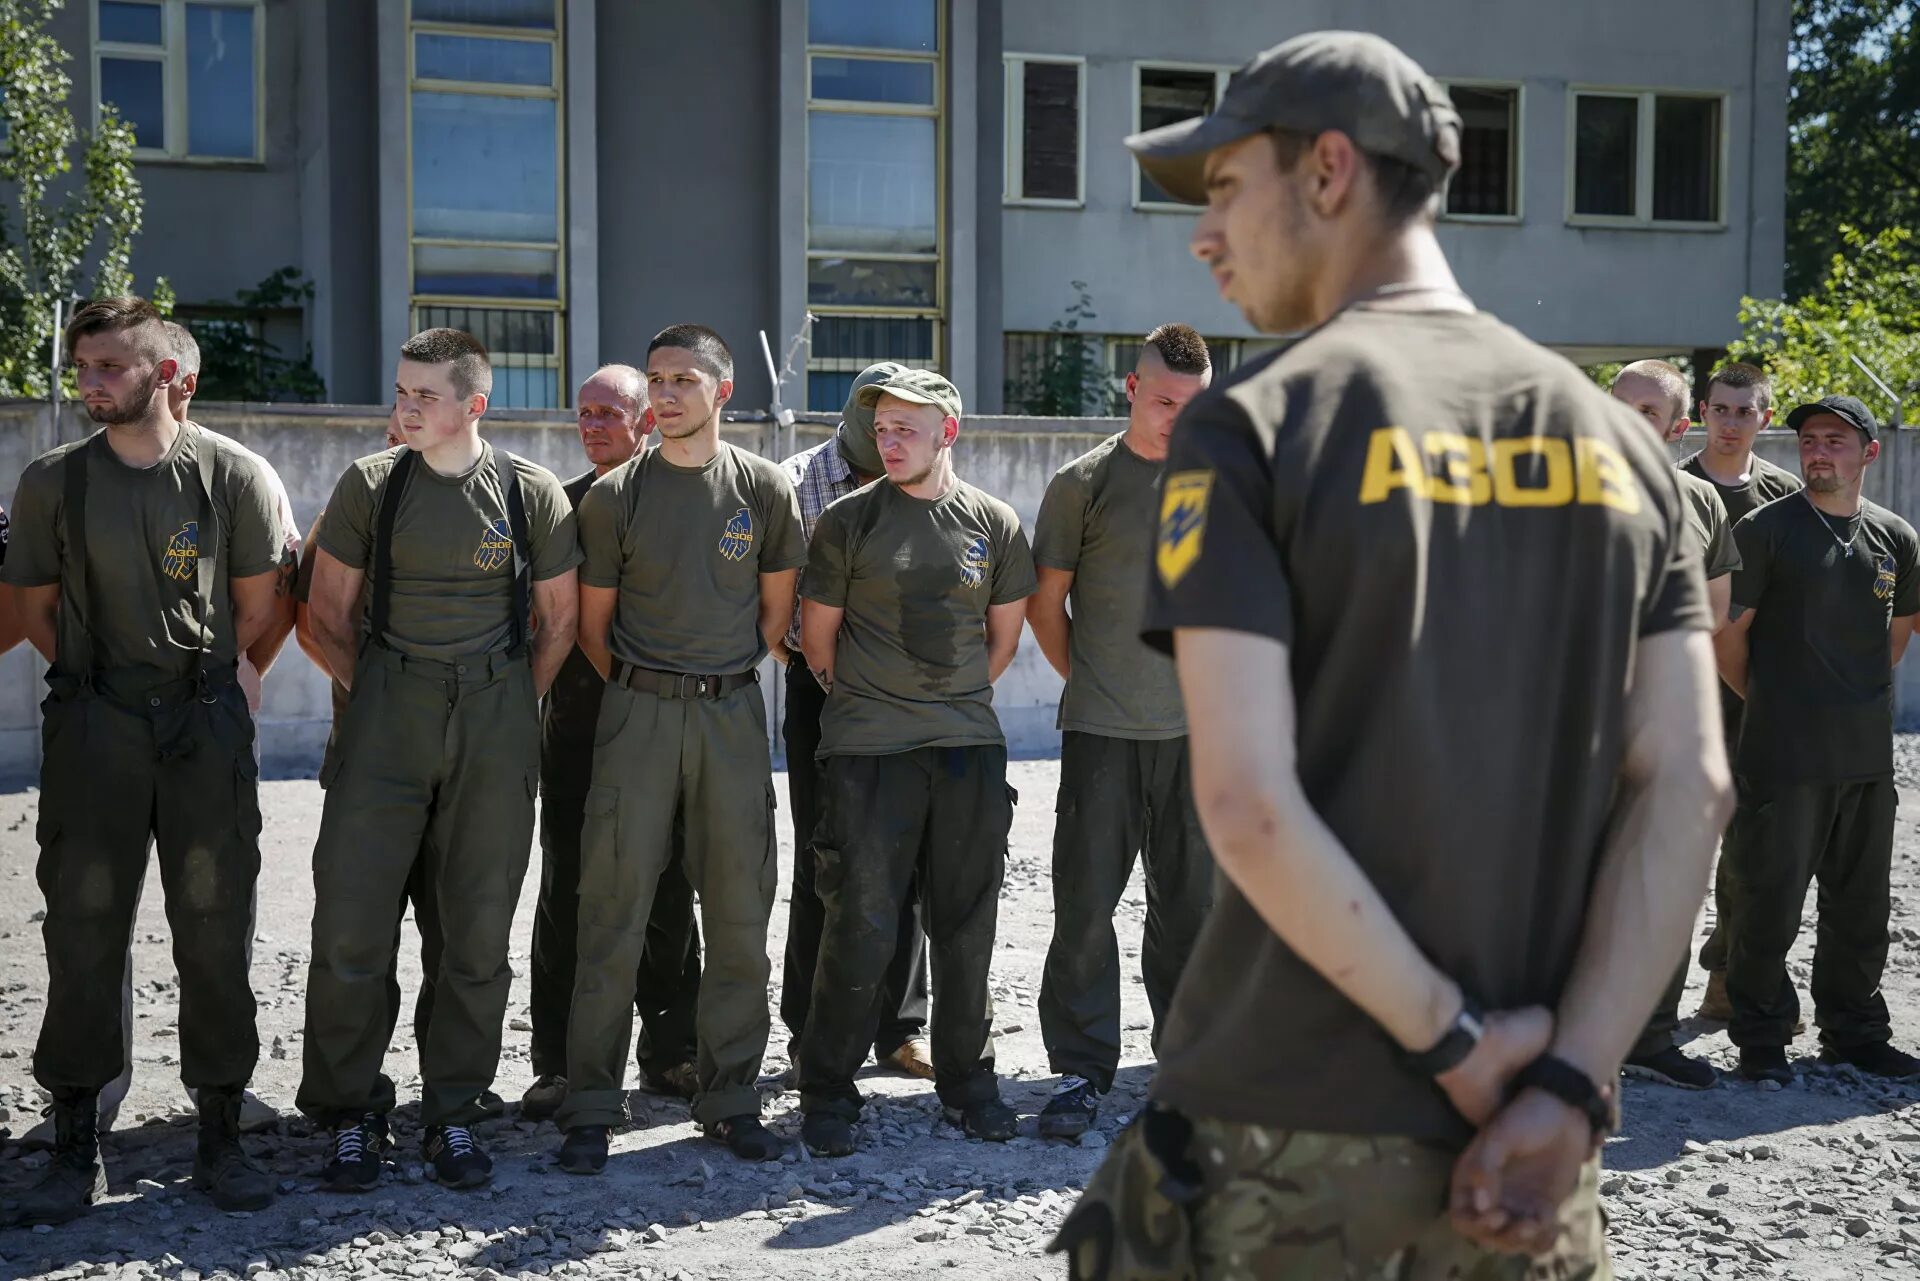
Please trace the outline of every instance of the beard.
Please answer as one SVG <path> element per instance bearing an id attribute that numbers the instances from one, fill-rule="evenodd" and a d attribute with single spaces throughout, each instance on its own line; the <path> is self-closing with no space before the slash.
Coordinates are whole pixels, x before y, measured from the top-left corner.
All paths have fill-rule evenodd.
<path id="1" fill-rule="evenodd" d="M 935 465 L 935 461 L 929 461 L 924 467 L 911 476 L 895 480 L 893 483 L 902 488 L 917 486 L 929 480 Z"/>
<path id="2" fill-rule="evenodd" d="M 1834 493 L 1842 491 L 1846 486 L 1839 476 L 1835 473 L 1819 473 L 1807 478 L 1806 483 L 1808 489 L 1815 493 Z"/>
<path id="3" fill-rule="evenodd" d="M 151 402 L 152 387 L 148 386 L 144 393 L 136 392 L 123 401 L 118 399 L 105 407 L 87 403 L 86 410 L 91 420 L 97 424 L 112 426 L 136 422 L 145 417 Z"/>

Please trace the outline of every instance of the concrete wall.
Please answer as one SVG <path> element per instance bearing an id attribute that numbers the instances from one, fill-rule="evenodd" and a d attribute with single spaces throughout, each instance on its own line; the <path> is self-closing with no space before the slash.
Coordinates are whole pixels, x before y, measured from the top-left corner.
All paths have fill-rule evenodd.
<path id="1" fill-rule="evenodd" d="M 1129 2 L 1123 19 L 1110 0 L 1055 0 L 1007 7 L 1003 44 L 1008 52 L 1072 54 L 1087 58 L 1085 210 L 1006 208 L 1002 273 L 1007 330 L 1044 330 L 1071 300 L 1070 280 L 1089 281 L 1101 332 L 1137 332 L 1179 318 L 1214 336 L 1252 336 L 1185 252 L 1192 215 L 1132 209 L 1133 162 L 1120 143 L 1134 121 L 1133 64 L 1138 60 L 1240 65 L 1258 50 L 1302 31 L 1326 26 L 1375 31 L 1399 43 L 1434 76 L 1495 79 L 1522 83 L 1522 222 L 1518 225 L 1443 224 L 1442 238 L 1465 288 L 1483 305 L 1545 344 L 1674 349 L 1720 345 L 1734 336 L 1740 295 L 1777 295 L 1781 277 L 1785 146 L 1786 1 L 1676 6 L 1663 0 L 1627 0 L 1603 6 L 1543 5 L 1525 0 L 1419 5 L 1389 0 L 1211 0 L 1202 6 Z M 1725 230 L 1696 232 L 1575 228 L 1566 225 L 1570 85 L 1728 90 L 1729 155 Z"/>

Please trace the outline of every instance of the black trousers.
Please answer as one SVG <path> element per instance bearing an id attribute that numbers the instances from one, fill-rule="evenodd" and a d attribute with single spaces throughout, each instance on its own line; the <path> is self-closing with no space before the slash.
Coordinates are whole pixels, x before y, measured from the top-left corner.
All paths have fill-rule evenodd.
<path id="1" fill-rule="evenodd" d="M 1800 1009 L 1785 961 L 1799 931 L 1808 885 L 1818 880 L 1818 919 L 1811 988 L 1822 1042 L 1840 1048 L 1890 1040 L 1889 1010 L 1879 988 L 1889 947 L 1890 867 L 1898 794 L 1891 777 L 1861 782 L 1776 785 L 1747 780 L 1726 841 L 1725 858 L 1733 863 L 1733 924 L 1728 936 L 1727 992 L 1734 1013 L 1729 1036 L 1738 1047 L 1786 1046 Z"/>
<path id="2" fill-rule="evenodd" d="M 582 827 L 589 775 L 588 763 L 583 760 L 561 772 L 580 781 L 579 789 L 550 789 L 543 793 L 540 826 L 542 865 L 532 944 L 530 986 L 532 1067 L 536 1075 L 566 1075 L 568 1026 L 576 974 Z M 701 973 L 701 941 L 695 914 L 693 889 L 685 871 L 679 822 L 676 818 L 673 856 L 662 874 L 649 913 L 645 945 L 635 978 L 634 1002 L 641 1028 L 636 1044 L 636 1062 L 644 1072 L 655 1076 L 696 1056 L 696 1019 Z"/>
<path id="3" fill-rule="evenodd" d="M 1111 1089 L 1121 1050 L 1121 976 L 1114 917 L 1137 857 L 1144 854 L 1147 907 L 1141 958 L 1142 975 L 1154 1023 L 1154 1044 L 1188 956 L 1212 903 L 1214 866 L 1191 801 L 1186 737 L 1141 741 L 1067 730 L 1064 735 L 1052 862 L 1054 929 L 1045 964 L 1038 1010 L 1051 1070 L 1085 1077 L 1103 1092 Z"/>
<path id="4" fill-rule="evenodd" d="M 798 1059 L 802 1109 L 856 1116 L 862 1099 L 853 1081 L 866 1055 L 882 971 L 897 947 L 896 923 L 917 872 L 932 964 L 931 1044 L 937 1096 L 953 1108 L 997 1097 L 989 981 L 1014 795 L 1006 783 L 1006 749 L 1000 746 L 926 747 L 887 756 L 832 756 L 823 762 L 823 810 L 815 841 L 818 890 L 826 915 L 810 1012 Z"/>
<path id="5" fill-rule="evenodd" d="M 816 861 L 812 847 L 821 807 L 821 765 L 814 757 L 820 741 L 820 719 L 826 697 L 803 658 L 797 654 L 788 666 L 783 734 L 787 755 L 791 812 L 794 826 L 794 857 L 787 942 L 784 957 L 780 1014 L 790 1033 L 790 1058 L 795 1058 L 805 1030 L 820 946 L 825 911 L 816 890 Z M 899 915 L 894 950 L 886 965 L 875 1010 L 875 1026 L 869 1037 L 875 1059 L 883 1059 L 910 1039 L 924 1034 L 928 1011 L 927 961 L 917 886 L 911 881 Z"/>
<path id="6" fill-rule="evenodd" d="M 1728 932 L 1731 927 L 1733 904 L 1739 893 L 1729 882 L 1729 876 L 1735 874 L 1725 853 L 1725 842 L 1723 837 L 1722 857 L 1717 861 L 1714 875 L 1713 894 L 1715 905 L 1715 924 L 1707 940 L 1703 943 L 1698 956 L 1701 967 L 1710 972 L 1724 972 L 1727 966 Z M 1736 760 L 1745 707 L 1744 699 L 1722 683 L 1720 687 L 1727 758 L 1730 764 Z M 1736 790 L 1743 789 L 1742 781 L 1736 776 Z M 1673 994 L 1676 1010 L 1680 994 L 1676 990 Z"/>

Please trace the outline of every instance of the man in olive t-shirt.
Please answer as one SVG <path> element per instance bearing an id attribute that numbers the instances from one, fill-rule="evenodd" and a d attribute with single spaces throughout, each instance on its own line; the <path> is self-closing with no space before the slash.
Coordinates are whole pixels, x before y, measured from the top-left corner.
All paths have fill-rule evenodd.
<path id="1" fill-rule="evenodd" d="M 1100 1095 L 1111 1089 L 1121 1050 L 1120 973 L 1114 916 L 1137 856 L 1145 854 L 1147 903 L 1140 967 L 1154 1022 L 1154 1041 L 1195 937 L 1211 903 L 1213 866 L 1191 802 L 1184 717 L 1172 661 L 1138 639 L 1164 459 L 1175 420 L 1187 402 L 1207 388 L 1213 374 L 1204 340 L 1188 326 L 1171 324 L 1149 333 L 1126 384 L 1130 404 L 1129 427 L 1063 467 L 1046 487 L 1033 538 L 1039 588 L 1028 601 L 1027 616 L 1037 641 L 1066 683 L 1058 714 L 1063 737 L 1052 863 L 1054 923 L 1039 999 L 1039 1015 L 1050 1068 L 1062 1076 L 1038 1123 L 1045 1137 L 1076 1137 L 1094 1123 Z"/>
<path id="2" fill-rule="evenodd" d="M 1880 988 L 1889 944 L 1890 870 L 1897 795 L 1892 760 L 1892 675 L 1920 613 L 1920 540 L 1906 520 L 1860 496 L 1862 474 L 1879 454 L 1879 426 L 1860 400 L 1834 395 L 1794 409 L 1787 424 L 1797 432 L 1807 489 L 1758 508 L 1735 526 L 1743 566 L 1733 582 L 1734 618 L 1719 640 L 1722 673 L 1748 704 L 1735 767 L 1741 782 L 1741 803 L 1725 840 L 1732 901 L 1726 986 L 1733 1013 L 1729 1030 L 1746 1077 L 1790 1082 L 1787 1052 L 1800 1005 L 1786 966 L 1811 881 L 1819 879 L 1819 933 L 1810 981 L 1824 1057 L 1881 1077 L 1907 1079 L 1920 1075 L 1920 1059 L 1892 1047 L 1888 1008 Z"/>
<path id="3" fill-rule="evenodd" d="M 989 975 L 1014 797 L 1006 782 L 1006 743 L 992 705 L 992 684 L 1012 660 L 1035 579 L 1030 549 L 1012 508 L 957 478 L 951 458 L 962 406 L 954 385 L 931 371 L 903 369 L 857 393 L 872 408 L 885 477 L 837 501 L 822 514 L 809 547 L 802 620 L 803 652 L 828 695 L 821 721 L 822 813 L 815 839 L 816 885 L 826 912 L 810 1010 L 798 1057 L 804 1141 L 817 1156 L 850 1154 L 862 1098 L 853 1079 L 865 1056 L 881 974 L 895 949 L 895 926 L 911 880 L 917 876 L 935 981 L 930 1031 L 935 1087 L 947 1120 L 974 1137 L 1003 1142 L 1016 1133 L 1016 1115 L 1001 1102 L 993 1061 Z"/>

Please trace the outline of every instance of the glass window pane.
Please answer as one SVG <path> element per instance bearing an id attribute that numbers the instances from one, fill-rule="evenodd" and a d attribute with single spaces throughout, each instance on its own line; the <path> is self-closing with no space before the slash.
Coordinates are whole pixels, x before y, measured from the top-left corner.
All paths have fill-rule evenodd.
<path id="1" fill-rule="evenodd" d="M 911 317 L 871 317 L 830 315 L 818 317 L 812 329 L 811 349 L 814 360 L 857 361 L 856 373 L 870 363 L 889 360 L 924 368 L 933 360 L 934 325 L 932 319 Z"/>
<path id="2" fill-rule="evenodd" d="M 555 28 L 555 0 L 412 0 L 412 16 L 417 21 L 451 22 L 549 30 Z"/>
<path id="3" fill-rule="evenodd" d="M 806 409 L 811 412 L 833 413 L 842 411 L 851 392 L 853 383 L 858 375 L 856 370 L 842 371 L 809 371 L 807 381 L 807 400 Z"/>
<path id="4" fill-rule="evenodd" d="M 1208 113 L 1213 109 L 1217 79 L 1212 72 L 1163 68 L 1141 67 L 1140 72 L 1140 97 L 1139 108 L 1140 130 L 1145 131 Z M 1140 200 L 1144 202 L 1173 202 L 1171 198 L 1142 174 L 1139 178 Z"/>
<path id="5" fill-rule="evenodd" d="M 814 44 L 933 52 L 937 49 L 936 0 L 808 0 L 808 41 Z"/>
<path id="6" fill-rule="evenodd" d="M 1662 97 L 1655 101 L 1654 132 L 1653 217 L 1660 220 L 1707 222 L 1719 219 L 1720 100 L 1712 98 Z"/>
<path id="7" fill-rule="evenodd" d="M 1031 62 L 1024 64 L 1020 195 L 1027 198 L 1078 200 L 1079 128 L 1079 68 L 1078 64 Z"/>
<path id="8" fill-rule="evenodd" d="M 148 3 L 117 2 L 113 0 L 103 0 L 98 5 L 99 39 L 104 42 L 159 45 L 163 44 L 162 10 L 160 5 Z"/>
<path id="9" fill-rule="evenodd" d="M 1634 216 L 1637 208 L 1636 180 L 1638 99 L 1583 94 L 1576 101 L 1575 180 L 1574 210 L 1577 214 Z"/>
<path id="10" fill-rule="evenodd" d="M 482 95 L 415 91 L 412 96 L 414 234 L 421 236 L 504 241 L 557 242 L 559 235 L 557 208 L 557 102 L 547 99 L 499 98 Z"/>
<path id="11" fill-rule="evenodd" d="M 256 93 L 254 29 L 255 12 L 252 8 L 193 4 L 186 6 L 188 125 L 188 152 L 192 155 L 251 159 L 256 155 Z"/>
<path id="12" fill-rule="evenodd" d="M 811 96 L 816 99 L 926 105 L 934 104 L 934 64 L 930 61 L 904 61 L 817 56 L 812 59 Z"/>
<path id="13" fill-rule="evenodd" d="M 419 294 L 516 298 L 558 298 L 557 252 L 550 250 L 527 250 L 469 246 L 418 245 L 415 249 L 415 291 Z"/>
<path id="14" fill-rule="evenodd" d="M 1509 216 L 1515 212 L 1513 166 L 1517 89 L 1449 87 L 1449 94 L 1462 119 L 1461 164 L 1448 186 L 1446 211 L 1455 214 Z"/>
<path id="15" fill-rule="evenodd" d="M 466 331 L 488 348 L 493 369 L 492 406 L 500 408 L 550 408 L 560 406 L 558 313 L 553 311 L 447 305 L 428 305 L 415 308 L 415 329 L 448 327 Z"/>
<path id="16" fill-rule="evenodd" d="M 936 251 L 935 121 L 930 118 L 866 116 L 815 112 L 809 116 L 809 245 L 814 248 L 859 252 L 916 253 Z"/>
<path id="17" fill-rule="evenodd" d="M 102 103 L 114 106 L 122 118 L 134 129 L 137 146 L 159 150 L 165 147 L 164 126 L 163 72 L 160 61 L 102 57 L 100 61 L 100 98 Z"/>
<path id="18" fill-rule="evenodd" d="M 937 268 L 934 262 L 911 262 L 834 258 L 809 261 L 809 301 L 810 305 L 934 307 L 937 302 Z"/>
<path id="19" fill-rule="evenodd" d="M 416 78 L 536 86 L 552 86 L 553 44 L 544 40 L 521 40 L 422 33 L 415 37 L 415 72 Z"/>

